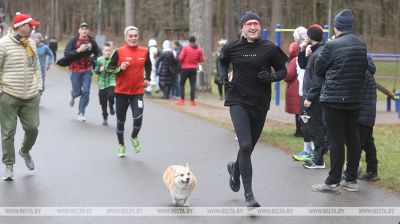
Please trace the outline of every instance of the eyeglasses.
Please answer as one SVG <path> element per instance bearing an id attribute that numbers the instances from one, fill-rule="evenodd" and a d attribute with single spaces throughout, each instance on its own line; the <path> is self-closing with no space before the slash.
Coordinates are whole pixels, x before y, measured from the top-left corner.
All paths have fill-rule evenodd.
<path id="1" fill-rule="evenodd" d="M 253 26 L 257 28 L 260 27 L 260 23 L 256 21 L 249 21 L 245 23 L 245 26 L 249 28 Z"/>

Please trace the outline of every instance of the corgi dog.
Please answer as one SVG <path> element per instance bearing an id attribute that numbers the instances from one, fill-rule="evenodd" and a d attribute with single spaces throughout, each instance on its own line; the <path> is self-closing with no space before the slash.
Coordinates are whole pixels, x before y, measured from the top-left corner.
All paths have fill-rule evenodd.
<path id="1" fill-rule="evenodd" d="M 164 172 L 163 177 L 164 182 L 170 193 L 172 200 L 173 206 L 178 206 L 180 201 L 183 201 L 183 205 L 187 207 L 189 206 L 188 199 L 189 196 L 196 186 L 197 184 L 197 180 L 191 171 L 187 163 L 186 166 L 178 165 L 172 165 L 167 168 Z"/>

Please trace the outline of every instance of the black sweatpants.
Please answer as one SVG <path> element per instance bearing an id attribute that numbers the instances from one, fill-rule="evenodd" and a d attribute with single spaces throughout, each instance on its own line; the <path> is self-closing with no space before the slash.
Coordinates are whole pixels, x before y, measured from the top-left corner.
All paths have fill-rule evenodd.
<path id="1" fill-rule="evenodd" d="M 185 99 L 185 84 L 187 79 L 189 78 L 190 84 L 190 94 L 191 100 L 194 100 L 195 98 L 196 78 L 197 70 L 195 69 L 182 69 L 181 77 L 180 82 L 180 95 L 181 99 Z"/>
<path id="2" fill-rule="evenodd" d="M 331 168 L 329 175 L 325 182 L 328 185 L 340 183 L 345 157 L 345 144 L 347 149 L 347 160 L 346 181 L 356 181 L 357 177 L 357 172 L 359 164 L 361 151 L 359 133 L 358 123 L 359 109 L 339 109 L 331 107 L 327 105 L 323 105 L 323 109 L 325 117 L 328 138 L 331 148 L 330 156 Z"/>
<path id="3" fill-rule="evenodd" d="M 116 103 L 117 126 L 116 132 L 118 139 L 119 145 L 124 145 L 124 126 L 126 119 L 126 114 L 129 106 L 131 108 L 133 120 L 133 128 L 131 136 L 133 138 L 137 137 L 139 133 L 142 124 L 143 112 L 143 106 L 144 108 L 143 99 L 143 94 L 131 95 L 121 94 L 115 93 Z"/>
<path id="4" fill-rule="evenodd" d="M 252 172 L 251 155 L 258 140 L 262 132 L 266 118 L 267 112 L 257 110 L 253 109 L 245 108 L 239 105 L 231 105 L 230 108 L 230 113 L 234 128 L 238 139 L 239 145 L 239 150 L 235 164 L 235 174 L 240 174 L 242 178 L 243 185 L 245 193 L 252 192 Z"/>
<path id="5" fill-rule="evenodd" d="M 366 156 L 366 160 L 367 166 L 366 170 L 367 172 L 371 172 L 377 174 L 377 167 L 378 163 L 375 144 L 374 145 L 373 131 L 373 127 L 369 127 L 364 125 L 359 124 L 359 130 L 361 149 L 365 150 Z"/>
<path id="6" fill-rule="evenodd" d="M 322 105 L 317 98 L 312 102 L 311 107 L 305 109 L 310 117 L 307 123 L 303 123 L 303 136 L 308 139 L 312 141 L 314 145 L 314 156 L 313 160 L 315 164 L 320 165 L 324 163 L 323 157 L 325 150 L 325 128 L 322 120 L 323 114 L 323 110 Z M 303 97 L 302 103 L 305 101 Z"/>
<path id="7" fill-rule="evenodd" d="M 102 115 L 104 120 L 107 120 L 108 115 L 107 110 L 107 102 L 110 109 L 110 111 L 114 109 L 114 88 L 115 88 L 114 86 L 110 86 L 110 87 L 100 90 L 99 91 L 99 99 L 102 110 Z"/>

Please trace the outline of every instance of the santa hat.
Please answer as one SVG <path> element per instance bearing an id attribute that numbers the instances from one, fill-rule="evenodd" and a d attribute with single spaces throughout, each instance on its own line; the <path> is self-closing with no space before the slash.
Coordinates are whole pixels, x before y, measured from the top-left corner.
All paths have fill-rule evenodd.
<path id="1" fill-rule="evenodd" d="M 20 26 L 28 23 L 29 24 L 33 26 L 36 26 L 40 24 L 41 23 L 37 21 L 32 19 L 29 15 L 25 14 L 21 14 L 20 12 L 17 12 L 16 15 L 13 20 L 13 27 L 16 28 Z"/>

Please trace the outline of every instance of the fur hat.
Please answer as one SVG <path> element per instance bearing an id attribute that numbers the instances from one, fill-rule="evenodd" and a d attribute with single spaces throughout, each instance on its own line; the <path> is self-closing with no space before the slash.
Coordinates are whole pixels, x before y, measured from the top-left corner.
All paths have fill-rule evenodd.
<path id="1" fill-rule="evenodd" d="M 28 23 L 29 24 L 33 26 L 36 26 L 40 24 L 41 23 L 37 21 L 32 19 L 29 15 L 25 14 L 21 14 L 20 12 L 17 12 L 16 15 L 13 20 L 13 27 L 16 28 L 20 26 Z"/>
<path id="2" fill-rule="evenodd" d="M 297 27 L 293 33 L 293 38 L 296 40 L 306 40 L 307 36 L 307 29 L 305 27 L 301 26 L 299 27 Z"/>
<path id="3" fill-rule="evenodd" d="M 347 9 L 345 9 L 337 14 L 334 19 L 333 24 L 336 29 L 340 31 L 351 31 L 353 28 L 353 15 L 351 10 Z"/>

